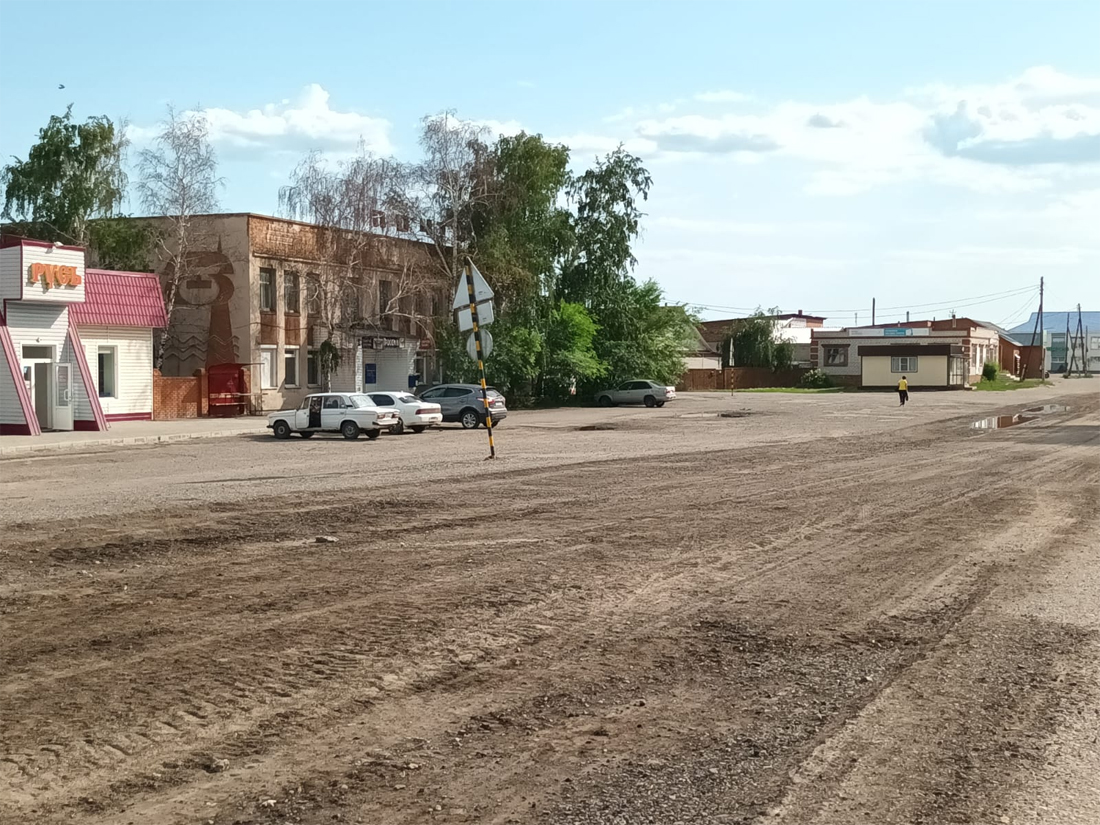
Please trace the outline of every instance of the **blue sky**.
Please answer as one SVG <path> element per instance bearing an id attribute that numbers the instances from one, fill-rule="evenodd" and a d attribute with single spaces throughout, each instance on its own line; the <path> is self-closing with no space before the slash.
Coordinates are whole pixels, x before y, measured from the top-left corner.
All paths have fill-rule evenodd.
<path id="1" fill-rule="evenodd" d="M 78 117 L 100 114 L 129 119 L 137 146 L 153 131 L 167 104 L 208 111 L 226 185 L 220 196 L 226 211 L 277 212 L 277 190 L 303 152 L 316 147 L 337 156 L 352 150 L 361 135 L 376 152 L 413 159 L 419 118 L 449 108 L 504 133 L 521 129 L 569 144 L 578 168 L 621 141 L 645 159 L 655 179 L 636 275 L 660 280 L 670 300 L 714 307 L 706 316 L 720 318 L 758 305 L 823 312 L 836 325 L 867 320 L 872 296 L 887 315 L 944 316 L 951 310 L 998 322 L 1027 317 L 1040 275 L 1047 278 L 1048 309 L 1100 306 L 1100 2 L 693 2 L 291 3 L 265 2 L 27 3 L 4 0 L 0 4 L 0 154 L 24 157 L 41 125 L 71 102 Z M 71 33 L 57 48 L 43 48 L 42 33 Z M 36 33 L 24 49 L 18 32 Z"/>

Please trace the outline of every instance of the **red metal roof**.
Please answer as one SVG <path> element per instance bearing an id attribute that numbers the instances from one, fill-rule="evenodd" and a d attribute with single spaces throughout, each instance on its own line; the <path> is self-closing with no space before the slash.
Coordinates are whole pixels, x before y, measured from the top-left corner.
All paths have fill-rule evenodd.
<path id="1" fill-rule="evenodd" d="M 167 321 L 162 292 L 158 277 L 153 274 L 87 269 L 85 273 L 85 302 L 71 304 L 69 308 L 70 317 L 79 325 L 102 325 L 165 328 Z"/>

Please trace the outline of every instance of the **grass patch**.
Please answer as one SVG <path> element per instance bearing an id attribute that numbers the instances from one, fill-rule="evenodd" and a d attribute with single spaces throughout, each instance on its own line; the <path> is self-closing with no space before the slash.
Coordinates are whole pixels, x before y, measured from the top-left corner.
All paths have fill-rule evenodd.
<path id="1" fill-rule="evenodd" d="M 731 392 L 748 393 L 782 393 L 805 394 L 822 394 L 843 392 L 846 388 L 842 387 L 816 388 L 786 387 L 778 388 L 761 388 L 735 389 Z"/>
<path id="2" fill-rule="evenodd" d="M 1024 389 L 1040 386 L 1050 386 L 1050 382 L 1039 379 L 1028 379 L 1019 381 L 1008 378 L 1003 373 L 992 381 L 987 381 L 983 380 L 973 387 L 978 391 L 1006 391 Z"/>

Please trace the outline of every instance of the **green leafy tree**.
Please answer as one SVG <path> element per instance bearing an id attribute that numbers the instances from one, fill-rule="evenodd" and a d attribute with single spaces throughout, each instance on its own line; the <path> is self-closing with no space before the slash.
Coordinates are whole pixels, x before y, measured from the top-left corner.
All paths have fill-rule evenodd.
<path id="1" fill-rule="evenodd" d="M 15 159 L 0 172 L 4 193 L 3 219 L 6 223 L 5 230 L 36 239 L 88 247 L 90 264 L 102 267 L 143 271 L 150 269 L 150 253 L 157 234 L 149 227 L 120 215 L 128 180 L 122 165 L 127 143 L 125 129 L 104 116 L 93 117 L 82 123 L 74 122 L 70 105 L 64 114 L 52 116 L 25 160 Z"/>
<path id="2" fill-rule="evenodd" d="M 778 333 L 778 327 L 775 316 L 779 311 L 773 310 L 771 314 L 766 314 L 758 309 L 751 317 L 735 321 L 731 326 L 726 345 L 723 349 L 726 360 L 732 349 L 732 363 L 725 366 L 761 367 L 776 370 L 789 369 L 793 363 L 794 351 L 792 343 L 782 339 Z"/>
<path id="3" fill-rule="evenodd" d="M 548 400 L 565 400 L 577 383 L 589 381 L 603 376 L 607 371 L 607 367 L 596 352 L 594 344 L 599 327 L 582 305 L 562 301 L 550 313 L 542 348 L 543 355 L 539 391 L 539 396 Z"/>
<path id="4" fill-rule="evenodd" d="M 575 244 L 561 268 L 558 297 L 596 310 L 597 320 L 602 324 L 601 312 L 614 311 L 624 294 L 621 289 L 630 278 L 630 273 L 636 263 L 631 245 L 640 232 L 641 212 L 637 200 L 646 200 L 652 184 L 652 178 L 639 159 L 620 146 L 570 183 L 568 194 L 576 209 L 573 221 Z"/>
<path id="5" fill-rule="evenodd" d="M 659 284 L 651 280 L 638 284 L 631 279 L 617 290 L 620 296 L 615 313 L 607 316 L 610 322 L 607 328 L 602 328 L 595 344 L 596 353 L 607 366 L 606 382 L 612 384 L 632 378 L 644 378 L 672 385 L 684 372 L 683 356 L 694 338 L 694 320 L 684 307 L 665 305 Z M 600 388 L 596 382 L 587 381 L 584 388 L 587 396 Z"/>
<path id="6" fill-rule="evenodd" d="M 101 268 L 139 272 L 151 272 L 154 266 L 152 253 L 161 238 L 161 233 L 154 225 L 128 217 L 91 220 L 88 225 L 89 264 Z"/>
<path id="7" fill-rule="evenodd" d="M 3 168 L 4 203 L 3 220 L 19 224 L 29 234 L 39 239 L 85 245 L 89 240 L 89 224 L 93 219 L 115 217 L 124 198 L 127 180 L 122 163 L 126 140 L 122 131 L 106 116 L 93 117 L 81 124 L 73 121 L 71 104 L 63 115 L 52 116 L 25 160 L 15 159 Z"/>

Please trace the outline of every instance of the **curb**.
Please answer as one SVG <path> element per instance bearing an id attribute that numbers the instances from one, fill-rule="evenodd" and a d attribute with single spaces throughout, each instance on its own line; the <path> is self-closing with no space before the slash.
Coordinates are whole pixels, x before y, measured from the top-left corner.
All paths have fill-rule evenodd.
<path id="1" fill-rule="evenodd" d="M 0 447 L 0 459 L 41 453 L 74 451 L 92 448 L 116 446 L 129 446 L 175 442 L 202 439 L 261 434 L 270 432 L 265 426 L 246 429 L 240 429 L 193 433 L 173 433 L 158 435 L 119 437 L 90 440 L 71 441 L 45 444 L 31 444 L 8 447 Z"/>

